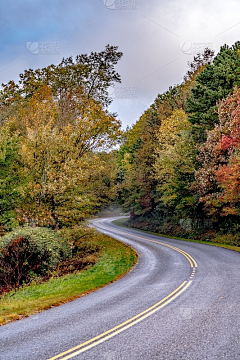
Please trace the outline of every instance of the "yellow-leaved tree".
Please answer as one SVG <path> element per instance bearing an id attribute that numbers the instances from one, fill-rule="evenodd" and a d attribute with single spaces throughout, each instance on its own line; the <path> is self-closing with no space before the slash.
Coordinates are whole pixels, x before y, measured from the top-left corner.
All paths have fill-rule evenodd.
<path id="1" fill-rule="evenodd" d="M 196 154 L 195 146 L 191 134 L 191 124 L 188 120 L 186 113 L 182 109 L 178 110 L 174 110 L 171 116 L 163 120 L 157 133 L 158 141 L 158 145 L 156 151 L 156 160 L 154 166 L 154 175 L 158 183 L 157 189 L 159 193 L 160 199 L 163 203 L 174 211 L 178 211 L 184 217 L 188 216 L 191 209 L 196 200 L 193 195 L 190 187 L 194 177 L 194 166 Z"/>
<path id="2" fill-rule="evenodd" d="M 105 159 L 101 158 L 100 153 L 116 143 L 120 135 L 120 124 L 118 120 L 104 109 L 101 104 L 93 100 L 86 101 L 78 93 L 72 96 L 69 102 L 70 116 L 66 115 L 68 108 L 66 107 L 63 121 L 58 101 L 54 98 L 48 86 L 43 86 L 41 90 L 35 93 L 33 97 L 20 107 L 17 113 L 8 120 L 13 131 L 18 131 L 21 145 L 19 150 L 22 164 L 22 173 L 26 180 L 23 190 L 25 201 L 23 207 L 18 210 L 19 218 L 26 221 L 36 221 L 39 225 L 50 224 L 54 226 L 74 223 L 83 219 L 88 214 L 97 210 L 101 203 L 101 197 L 93 188 L 91 182 L 103 172 L 101 164 L 105 164 Z M 72 104 L 80 108 L 75 111 L 76 116 L 72 116 Z M 85 105 L 83 109 L 83 100 Z"/>

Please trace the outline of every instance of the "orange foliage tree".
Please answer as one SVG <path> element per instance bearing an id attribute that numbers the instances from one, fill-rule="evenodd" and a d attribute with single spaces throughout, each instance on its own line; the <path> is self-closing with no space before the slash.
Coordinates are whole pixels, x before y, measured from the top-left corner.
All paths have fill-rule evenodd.
<path id="1" fill-rule="evenodd" d="M 200 202 L 203 203 L 208 214 L 214 216 L 215 220 L 220 216 L 235 215 L 239 215 L 239 206 L 240 198 L 239 194 L 240 188 L 240 158 L 239 154 L 240 144 L 240 90 L 236 86 L 233 95 L 229 95 L 226 99 L 221 101 L 218 107 L 219 120 L 219 124 L 215 125 L 214 129 L 208 132 L 208 136 L 207 140 L 200 148 L 200 153 L 199 160 L 202 161 L 202 166 L 196 172 L 196 179 L 195 188 L 198 192 L 200 196 Z"/>

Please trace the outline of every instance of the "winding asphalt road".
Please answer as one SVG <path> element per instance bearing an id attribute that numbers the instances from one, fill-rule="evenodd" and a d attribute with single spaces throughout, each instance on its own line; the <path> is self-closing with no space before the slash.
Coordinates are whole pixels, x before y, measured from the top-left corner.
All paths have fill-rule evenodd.
<path id="1" fill-rule="evenodd" d="M 240 360 L 240 253 L 212 246 L 163 238 L 142 232 L 121 227 L 111 224 L 111 219 L 100 219 L 92 221 L 92 225 L 102 232 L 131 245 L 139 254 L 138 264 L 124 278 L 88 295 L 71 302 L 19 321 L 0 327 L 0 360 L 65 360 L 69 359 L 106 360 L 189 360 L 221 359 Z"/>

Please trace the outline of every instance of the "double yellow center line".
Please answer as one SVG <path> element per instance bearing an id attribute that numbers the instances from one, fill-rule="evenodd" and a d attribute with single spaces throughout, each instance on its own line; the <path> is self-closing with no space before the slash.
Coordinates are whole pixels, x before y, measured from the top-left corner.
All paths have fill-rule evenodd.
<path id="1" fill-rule="evenodd" d="M 115 336 L 131 327 L 150 316 L 168 304 L 175 299 L 189 287 L 192 282 L 192 280 L 188 281 L 185 281 L 172 292 L 164 298 L 152 306 L 150 307 L 124 322 L 123 322 L 109 330 L 85 342 L 80 344 L 47 360 L 67 360 L 72 358 L 94 347 Z M 189 262 L 191 267 L 195 273 L 197 265 L 196 261 L 186 252 L 180 249 L 170 245 L 156 241 L 130 234 L 130 233 L 119 231 L 118 232 L 132 237 L 141 239 L 156 243 L 161 245 L 166 246 L 182 254 Z M 102 225 L 102 227 L 108 228 L 107 227 Z"/>
<path id="2" fill-rule="evenodd" d="M 191 268 L 197 268 L 197 263 L 190 254 L 178 248 L 165 243 L 163 243 L 159 241 L 151 240 L 147 238 L 134 235 L 130 233 L 123 231 L 121 231 L 114 229 L 114 231 L 120 234 L 131 236 L 131 237 L 143 240 L 150 242 L 156 243 L 163 246 L 170 248 L 180 253 L 189 261 Z M 104 228 L 108 230 L 112 227 L 110 227 L 101 224 L 101 228 Z"/>

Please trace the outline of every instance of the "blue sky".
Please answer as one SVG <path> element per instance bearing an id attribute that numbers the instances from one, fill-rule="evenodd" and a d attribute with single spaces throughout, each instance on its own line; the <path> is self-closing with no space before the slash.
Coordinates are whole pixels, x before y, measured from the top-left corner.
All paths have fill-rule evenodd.
<path id="1" fill-rule="evenodd" d="M 31 68 L 35 69 L 60 62 L 63 57 L 73 56 L 94 51 L 102 51 L 107 44 L 118 45 L 124 56 L 117 67 L 122 79 L 122 84 L 117 88 L 108 90 L 115 97 L 110 110 L 118 113 L 124 127 L 133 124 L 154 100 L 157 94 L 167 90 L 169 86 L 180 83 L 187 70 L 187 63 L 192 60 L 195 53 L 202 50 L 207 43 L 217 52 L 220 46 L 226 43 L 230 45 L 240 39 L 239 0 L 147 0 L 40 0 L 1 0 L 0 23 L 1 38 L 0 47 L 0 82 L 5 83 L 11 80 L 18 80 L 18 75 L 26 69 Z"/>

